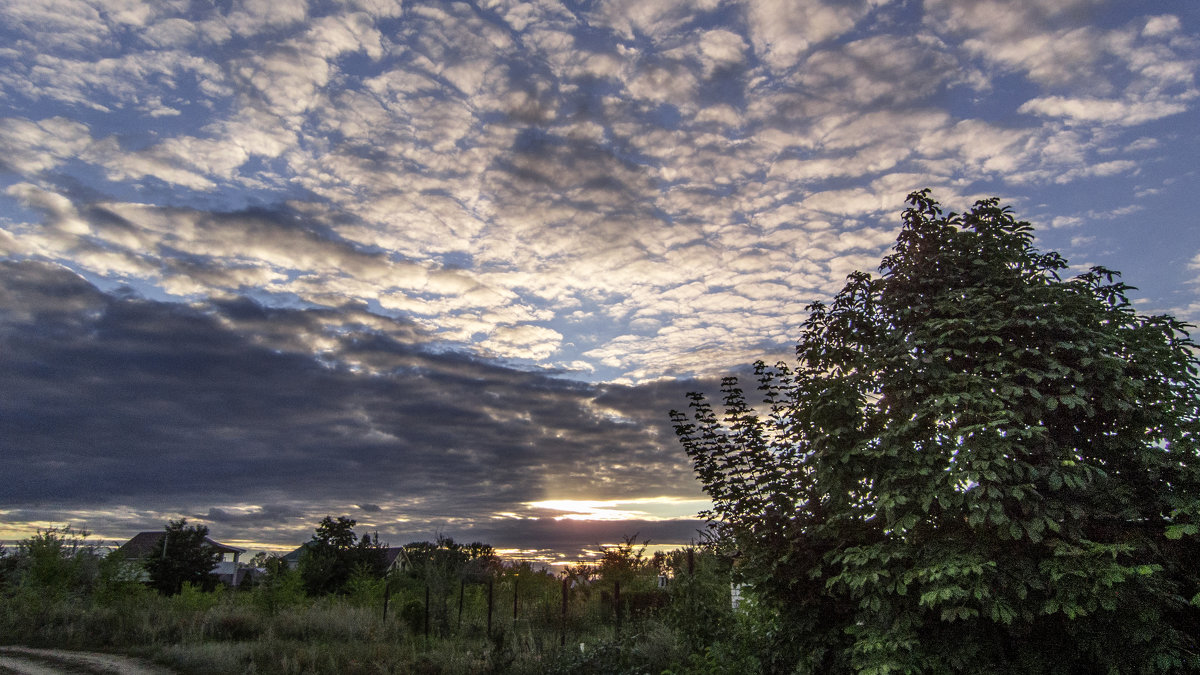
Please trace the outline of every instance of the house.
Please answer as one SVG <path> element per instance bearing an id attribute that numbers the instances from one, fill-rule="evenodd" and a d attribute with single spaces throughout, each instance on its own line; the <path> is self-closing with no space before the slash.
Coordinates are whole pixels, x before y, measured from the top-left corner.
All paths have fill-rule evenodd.
<path id="1" fill-rule="evenodd" d="M 391 547 L 384 549 L 385 573 L 400 572 L 406 571 L 410 566 L 410 561 L 406 551 L 403 547 Z"/>
<path id="2" fill-rule="evenodd" d="M 140 532 L 116 550 L 123 555 L 125 561 L 138 565 L 141 581 L 148 578 L 140 568 L 143 561 L 154 556 L 163 554 L 163 541 L 164 531 Z M 206 536 L 204 541 L 212 549 L 221 554 L 221 560 L 213 572 L 224 585 L 235 586 L 240 584 L 243 576 L 248 570 L 239 567 L 238 559 L 245 549 L 224 545 Z"/>

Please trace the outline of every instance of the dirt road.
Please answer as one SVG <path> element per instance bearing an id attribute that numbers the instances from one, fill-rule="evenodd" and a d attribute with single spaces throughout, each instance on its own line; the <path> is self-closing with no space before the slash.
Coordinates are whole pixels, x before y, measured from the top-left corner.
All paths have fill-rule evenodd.
<path id="1" fill-rule="evenodd" d="M 16 674 L 25 675 L 170 675 L 171 671 L 141 660 L 109 654 L 60 650 L 37 649 L 4 645 L 0 650 L 0 675 Z"/>

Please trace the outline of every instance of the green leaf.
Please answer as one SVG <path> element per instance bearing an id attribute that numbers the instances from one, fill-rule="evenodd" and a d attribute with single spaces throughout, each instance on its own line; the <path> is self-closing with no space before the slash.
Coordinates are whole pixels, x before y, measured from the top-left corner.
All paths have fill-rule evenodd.
<path id="1" fill-rule="evenodd" d="M 1166 538 L 1173 540 L 1178 540 L 1185 536 L 1193 536 L 1197 534 L 1198 528 L 1197 524 L 1188 523 L 1184 524 L 1172 524 L 1167 527 L 1165 533 Z"/>

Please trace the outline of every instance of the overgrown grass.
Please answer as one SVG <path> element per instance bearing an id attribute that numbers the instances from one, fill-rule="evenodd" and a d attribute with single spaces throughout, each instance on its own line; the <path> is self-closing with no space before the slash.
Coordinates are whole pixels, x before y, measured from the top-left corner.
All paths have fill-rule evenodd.
<path id="1" fill-rule="evenodd" d="M 729 608 L 728 566 L 715 556 L 697 556 L 694 572 L 691 554 L 651 564 L 630 544 L 592 569 L 569 570 L 568 582 L 525 565 L 497 565 L 486 573 L 434 568 L 382 578 L 356 572 L 337 595 L 309 596 L 298 572 L 280 567 L 253 589 L 205 592 L 188 584 L 176 595 L 166 597 L 142 585 L 121 561 L 81 542 L 87 536 L 68 529 L 51 529 L 23 543 L 17 556 L 0 553 L 0 644 L 124 653 L 149 658 L 180 673 L 512 673 L 516 675 L 551 673 L 750 673 L 759 664 L 752 650 L 755 629 L 748 617 Z M 658 572 L 669 568 L 677 576 L 668 593 L 655 588 Z M 624 608 L 618 622 L 613 598 L 619 582 Z M 564 615 L 563 584 L 571 585 Z"/>
<path id="2" fill-rule="evenodd" d="M 596 594 L 577 593 L 569 603 L 565 634 L 557 585 L 527 586 L 518 603 L 517 619 L 513 620 L 511 586 L 493 586 L 492 630 L 487 632 L 486 586 L 463 587 L 463 613 L 459 619 L 459 590 L 431 601 L 429 636 L 425 634 L 424 589 L 392 592 L 384 615 L 382 593 L 309 598 L 268 589 L 204 593 L 189 587 L 177 596 L 165 597 L 135 586 L 111 597 L 47 597 L 31 589 L 15 589 L 0 606 L 0 643 L 128 653 L 146 657 L 182 673 L 558 673 L 632 673 L 693 672 L 704 660 L 690 646 L 687 631 L 679 629 L 664 611 L 644 616 L 624 616 L 619 636 L 611 608 Z M 441 607 L 441 622 L 432 622 L 435 606 Z M 703 672 L 723 672 L 706 666 Z"/>

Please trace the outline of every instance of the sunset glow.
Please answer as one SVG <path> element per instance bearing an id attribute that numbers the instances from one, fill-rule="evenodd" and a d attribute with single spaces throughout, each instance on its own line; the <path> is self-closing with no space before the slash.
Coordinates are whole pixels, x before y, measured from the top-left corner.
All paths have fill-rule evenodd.
<path id="1" fill-rule="evenodd" d="M 690 500 L 668 497 L 654 497 L 650 498 L 623 500 L 583 500 L 561 499 L 527 503 L 529 508 L 560 513 L 552 516 L 556 520 L 578 520 L 611 521 L 642 520 L 650 521 L 693 516 L 711 504 L 705 500 Z"/>

